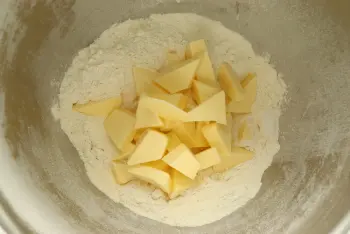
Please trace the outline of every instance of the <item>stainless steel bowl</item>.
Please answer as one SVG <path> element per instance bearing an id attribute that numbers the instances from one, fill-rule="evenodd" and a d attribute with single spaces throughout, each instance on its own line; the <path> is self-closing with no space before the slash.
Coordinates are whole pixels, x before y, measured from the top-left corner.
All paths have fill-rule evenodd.
<path id="1" fill-rule="evenodd" d="M 1 225 L 10 233 L 115 233 L 306 233 L 328 233 L 335 229 L 341 234 L 349 230 L 350 222 L 345 216 L 350 209 L 350 159 L 349 155 L 350 113 L 350 2 L 346 0 L 240 0 L 236 1 L 230 0 L 100 0 L 29 1 L 1 0 L 0 5 L 0 19 L 4 29 L 0 31 L 0 89 L 3 93 L 0 100 L 4 100 L 4 132 L 11 154 L 5 154 L 6 147 L 2 138 L 0 170 Z M 50 113 L 50 107 L 57 95 L 63 74 L 77 52 L 88 45 L 113 23 L 132 18 L 146 17 L 152 13 L 166 13 L 171 12 L 194 12 L 222 22 L 228 27 L 243 34 L 253 45 L 257 53 L 269 52 L 278 70 L 284 74 L 289 91 L 289 101 L 281 120 L 281 151 L 276 157 L 274 163 L 264 174 L 263 186 L 258 195 L 245 206 L 229 216 L 217 222 L 197 228 L 183 228 L 171 227 L 136 215 L 121 205 L 112 202 L 89 182 L 76 151 Z"/>

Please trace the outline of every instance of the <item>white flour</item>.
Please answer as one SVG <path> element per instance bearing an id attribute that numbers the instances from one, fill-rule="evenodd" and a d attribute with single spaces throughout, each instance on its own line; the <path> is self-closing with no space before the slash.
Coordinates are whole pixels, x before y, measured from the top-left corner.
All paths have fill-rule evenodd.
<path id="1" fill-rule="evenodd" d="M 113 26 L 102 34 L 100 38 L 89 47 L 79 52 L 72 65 L 68 70 L 61 86 L 59 100 L 59 109 L 55 111 L 57 116 L 61 121 L 62 127 L 76 148 L 85 164 L 88 176 L 95 185 L 99 189 L 116 202 L 120 202 L 134 212 L 138 214 L 167 224 L 181 226 L 197 226 L 207 224 L 218 220 L 230 214 L 255 196 L 260 187 L 262 174 L 271 163 L 274 155 L 279 151 L 278 134 L 278 123 L 280 112 L 280 106 L 286 91 L 286 87 L 273 68 L 261 57 L 255 55 L 249 42 L 238 34 L 229 30 L 219 23 L 194 14 L 169 14 L 167 15 L 152 15 L 149 19 L 132 20 Z M 141 187 L 137 184 L 132 183 L 125 186 L 116 185 L 110 173 L 110 162 L 116 152 L 106 135 L 103 126 L 103 119 L 94 117 L 88 117 L 72 111 L 72 103 L 78 102 L 83 103 L 89 100 L 96 100 L 117 95 L 125 85 L 133 82 L 131 71 L 133 66 L 143 66 L 157 69 L 163 64 L 167 49 L 176 49 L 181 55 L 186 44 L 194 39 L 206 39 L 212 60 L 216 68 L 223 62 L 230 62 L 241 76 L 249 72 L 256 72 L 258 79 L 258 90 L 257 101 L 253 109 L 253 116 L 260 126 L 260 132 L 256 132 L 254 148 L 257 156 L 252 160 L 232 170 L 219 178 L 208 178 L 199 187 L 189 190 L 184 197 L 168 202 L 162 199 L 160 194 L 151 187 Z"/>

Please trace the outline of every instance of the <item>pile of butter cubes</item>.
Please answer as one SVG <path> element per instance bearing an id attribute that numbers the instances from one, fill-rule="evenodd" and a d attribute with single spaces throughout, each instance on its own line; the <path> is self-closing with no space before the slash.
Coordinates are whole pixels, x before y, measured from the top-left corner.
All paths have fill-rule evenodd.
<path id="1" fill-rule="evenodd" d="M 216 173 L 223 172 L 253 158 L 254 153 L 244 148 L 234 146 L 231 131 L 235 124 L 232 116 L 240 118 L 250 113 L 252 106 L 256 99 L 257 83 L 255 74 L 246 74 L 246 77 L 239 77 L 229 64 L 225 63 L 220 66 L 216 76 L 204 39 L 189 43 L 183 59 L 174 51 L 168 51 L 166 64 L 158 70 L 137 67 L 133 68 L 136 93 L 133 106 L 123 105 L 123 98 L 119 96 L 99 101 L 93 101 L 83 104 L 73 104 L 73 110 L 92 116 L 99 116 L 104 118 L 104 128 L 111 141 L 120 152 L 112 162 L 112 171 L 117 183 L 122 185 L 134 180 L 140 180 L 155 186 L 163 191 L 169 199 L 173 199 L 181 195 L 188 189 L 194 186 L 196 178 L 201 171 L 209 169 Z M 249 138 L 251 135 L 246 125 L 240 121 L 239 132 L 239 138 Z"/>

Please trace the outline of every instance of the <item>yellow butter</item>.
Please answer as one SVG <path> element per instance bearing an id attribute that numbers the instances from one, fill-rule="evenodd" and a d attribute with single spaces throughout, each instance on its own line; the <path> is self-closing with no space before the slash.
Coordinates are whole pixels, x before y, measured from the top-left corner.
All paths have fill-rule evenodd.
<path id="1" fill-rule="evenodd" d="M 216 148 L 211 148 L 195 155 L 195 157 L 200 164 L 200 170 L 203 170 L 218 164 L 220 164 L 221 160 L 220 156 Z"/>
<path id="2" fill-rule="evenodd" d="M 209 124 L 209 122 L 196 122 L 196 127 L 195 138 L 196 142 L 193 147 L 200 148 L 210 147 L 209 143 L 208 142 L 204 136 L 202 131 L 203 127 Z"/>
<path id="3" fill-rule="evenodd" d="M 144 87 L 144 93 L 143 93 L 139 96 L 142 96 L 144 94 L 150 97 L 152 97 L 156 95 L 163 94 L 168 94 L 168 92 L 154 83 L 150 83 L 150 84 Z"/>
<path id="4" fill-rule="evenodd" d="M 172 151 L 165 155 L 163 159 L 162 160 L 171 167 L 175 169 L 184 175 L 190 178 L 190 179 L 194 179 L 196 177 L 198 170 L 199 172 L 200 165 L 198 161 L 195 158 L 190 149 L 183 144 L 181 144 Z"/>
<path id="5" fill-rule="evenodd" d="M 159 76 L 159 73 L 157 71 L 150 69 L 138 67 L 134 67 L 133 70 L 134 81 L 135 83 L 137 95 L 140 96 L 145 90 L 153 81 L 155 79 Z"/>
<path id="6" fill-rule="evenodd" d="M 232 139 L 231 130 L 229 130 L 227 126 L 215 123 L 211 123 L 203 127 L 202 130 L 203 134 L 207 140 L 211 147 L 216 148 L 218 151 L 220 155 L 229 156 L 231 153 L 231 147 Z"/>
<path id="7" fill-rule="evenodd" d="M 173 127 L 172 131 L 175 133 L 182 143 L 183 143 L 188 147 L 190 148 L 197 147 L 196 134 L 196 126 L 194 122 L 185 123 L 181 123 L 179 122 Z"/>
<path id="8" fill-rule="evenodd" d="M 132 153 L 135 150 L 136 146 L 136 145 L 130 142 L 131 143 L 127 143 L 124 148 L 121 152 L 121 153 L 117 155 L 114 159 L 115 160 L 124 160 L 128 158 Z"/>
<path id="9" fill-rule="evenodd" d="M 142 165 L 142 166 L 146 166 L 154 168 L 160 170 L 167 172 L 170 172 L 171 169 L 170 166 L 165 163 L 161 160 L 157 160 L 157 161 L 150 162 L 143 164 Z"/>
<path id="10" fill-rule="evenodd" d="M 128 172 L 129 168 L 129 166 L 125 165 L 126 164 L 116 162 L 112 162 L 112 173 L 114 176 L 116 182 L 121 185 L 125 184 L 134 179 L 136 178 L 131 174 Z"/>
<path id="11" fill-rule="evenodd" d="M 213 170 L 216 172 L 222 172 L 231 168 L 239 165 L 245 162 L 250 160 L 254 157 L 254 153 L 243 148 L 235 147 L 234 146 L 230 155 L 221 157 L 221 163 L 213 167 Z"/>
<path id="12" fill-rule="evenodd" d="M 168 140 L 167 136 L 162 133 L 158 132 L 154 130 L 148 130 L 137 145 L 135 150 L 134 151 L 130 156 L 128 161 L 128 165 L 134 165 L 160 160 L 163 156 L 166 150 L 166 148 L 168 144 Z"/>
<path id="13" fill-rule="evenodd" d="M 191 58 L 197 54 L 203 52 L 207 52 L 207 48 L 205 40 L 201 39 L 196 41 L 190 42 L 185 51 L 185 55 L 186 59 L 190 59 Z"/>
<path id="14" fill-rule="evenodd" d="M 188 98 L 186 95 L 180 93 L 174 94 L 163 94 L 157 93 L 159 94 L 154 94 L 149 96 L 151 97 L 163 100 L 183 110 L 187 106 Z"/>
<path id="15" fill-rule="evenodd" d="M 119 150 L 123 150 L 125 146 L 131 142 L 134 136 L 135 132 L 134 127 L 135 127 L 136 119 L 132 114 L 126 111 L 118 109 L 116 109 L 104 120 L 104 127 L 107 134 L 110 138 L 111 140 Z"/>
<path id="16" fill-rule="evenodd" d="M 233 101 L 243 101 L 245 92 L 241 84 L 238 76 L 232 68 L 228 63 L 225 63 L 220 66 L 218 74 L 218 80 L 222 89 L 223 89 L 228 97 Z"/>
<path id="17" fill-rule="evenodd" d="M 197 103 L 200 104 L 202 103 L 213 96 L 214 95 L 220 92 L 221 90 L 220 88 L 209 85 L 200 81 L 195 80 L 193 83 L 192 89 L 193 91 L 193 96 Z"/>
<path id="18" fill-rule="evenodd" d="M 172 187 L 171 192 L 169 196 L 170 199 L 173 199 L 179 196 L 185 191 L 190 188 L 195 184 L 194 180 L 191 179 L 177 171 L 178 170 L 173 169 L 171 172 L 172 183 Z"/>
<path id="19" fill-rule="evenodd" d="M 162 74 L 157 78 L 154 81 L 163 88 L 171 94 L 179 92 L 186 89 L 190 88 L 190 87 L 195 76 L 196 71 L 200 63 L 200 59 L 199 58 L 195 58 L 195 59 L 188 60 L 172 65 L 167 68 L 163 70 Z"/>
<path id="20" fill-rule="evenodd" d="M 187 113 L 178 107 L 166 101 L 146 96 L 141 96 L 139 103 L 139 108 L 145 108 L 150 110 L 154 113 L 163 118 L 169 120 L 182 121 L 186 119 L 187 117 Z"/>
<path id="21" fill-rule="evenodd" d="M 112 97 L 114 98 L 109 98 L 104 100 L 98 101 L 89 101 L 88 103 L 82 104 L 74 104 L 73 106 L 73 110 L 74 110 L 81 113 L 86 115 L 93 116 L 106 117 L 113 109 L 118 108 L 121 106 L 122 101 L 121 97 Z"/>
<path id="22" fill-rule="evenodd" d="M 147 108 L 142 108 L 144 107 L 140 106 L 137 109 L 136 116 L 136 120 L 135 129 L 149 128 L 156 127 L 160 127 L 164 126 L 164 124 L 160 117 L 158 115 Z"/>
<path id="23" fill-rule="evenodd" d="M 180 139 L 178 137 L 174 132 L 170 132 L 167 134 L 168 138 L 168 143 L 167 150 L 170 151 L 174 150 L 174 149 L 182 143 Z"/>
<path id="24" fill-rule="evenodd" d="M 127 171 L 130 173 L 135 176 L 135 177 L 148 183 L 152 184 L 161 189 L 168 194 L 170 194 L 171 190 L 171 178 L 169 174 L 161 170 L 156 169 L 151 167 L 143 166 L 135 166 L 137 167 L 132 167 Z"/>
<path id="25" fill-rule="evenodd" d="M 257 90 L 257 82 L 256 75 L 254 74 L 249 74 L 241 83 L 245 91 L 244 99 L 241 101 L 237 101 L 231 100 L 227 107 L 227 111 L 229 112 L 241 114 L 246 113 L 250 113 L 253 105 L 256 100 Z"/>
<path id="26" fill-rule="evenodd" d="M 220 86 L 218 85 L 216 77 L 211 60 L 209 56 L 208 52 L 203 52 L 203 53 L 198 55 L 198 56 L 201 60 L 198 68 L 196 72 L 196 79 L 200 81 L 206 83 L 215 87 L 216 87 Z"/>
<path id="27" fill-rule="evenodd" d="M 225 95 L 224 91 L 221 91 L 210 98 L 189 112 L 187 117 L 186 122 L 203 121 L 214 121 L 218 123 L 224 124 L 228 123 L 226 121 L 226 106 Z"/>

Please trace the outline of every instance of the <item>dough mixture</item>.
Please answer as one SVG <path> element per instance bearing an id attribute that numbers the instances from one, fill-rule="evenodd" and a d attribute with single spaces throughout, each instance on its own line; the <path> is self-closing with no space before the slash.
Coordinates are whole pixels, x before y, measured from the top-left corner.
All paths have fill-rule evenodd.
<path id="1" fill-rule="evenodd" d="M 256 195 L 260 188 L 262 175 L 272 162 L 274 156 L 279 150 L 279 125 L 280 109 L 286 95 L 286 86 L 274 68 L 268 64 L 268 59 L 255 55 L 250 43 L 238 34 L 224 27 L 221 23 L 193 14 L 166 14 L 164 15 L 153 15 L 146 19 L 130 20 L 123 23 L 114 25 L 103 33 L 94 43 L 79 52 L 65 76 L 61 85 L 59 99 L 59 107 L 55 112 L 56 117 L 60 120 L 62 128 L 76 148 L 85 165 L 87 173 L 93 184 L 114 201 L 122 204 L 134 212 L 151 219 L 171 225 L 182 226 L 199 226 L 216 221 L 230 214 L 247 203 L 252 198 Z M 84 103 L 90 100 L 98 100 L 118 95 L 123 89 L 132 92 L 133 87 L 132 66 L 138 66 L 157 69 L 164 64 L 167 49 L 176 50 L 179 54 L 183 54 L 187 42 L 205 38 L 215 69 L 224 62 L 230 63 L 240 76 L 249 72 L 256 72 L 258 84 L 257 100 L 253 107 L 252 116 L 259 127 L 255 132 L 253 140 L 244 145 L 256 152 L 255 158 L 223 174 L 206 178 L 200 186 L 189 190 L 183 196 L 169 202 L 164 199 L 159 191 L 150 186 L 141 186 L 135 183 L 130 183 L 123 186 L 116 184 L 110 171 L 110 164 L 117 151 L 109 140 L 103 127 L 103 118 L 86 116 L 72 110 L 72 103 Z"/>

